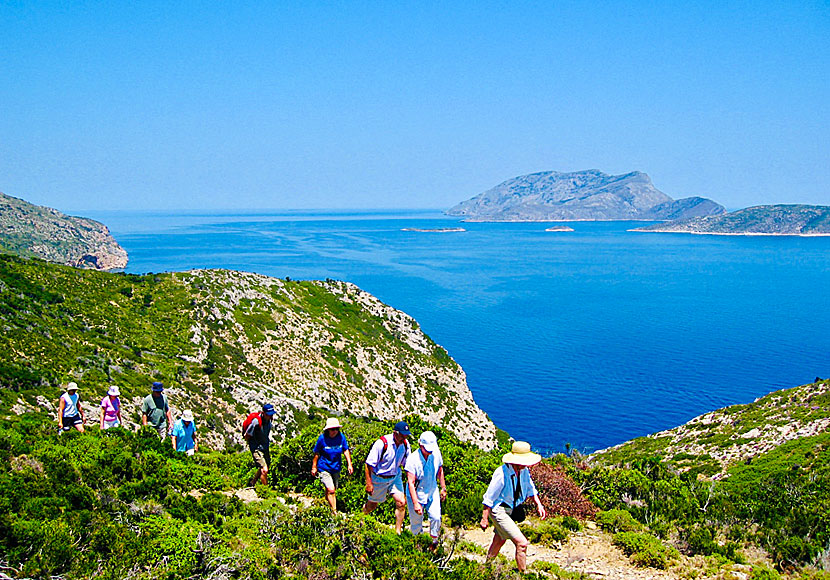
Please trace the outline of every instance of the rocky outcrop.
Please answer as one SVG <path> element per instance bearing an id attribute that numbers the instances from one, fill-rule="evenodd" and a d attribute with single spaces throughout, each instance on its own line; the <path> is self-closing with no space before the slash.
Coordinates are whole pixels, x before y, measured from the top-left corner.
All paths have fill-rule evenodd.
<path id="1" fill-rule="evenodd" d="M 516 177 L 447 210 L 446 215 L 463 217 L 467 221 L 568 221 L 591 220 L 651 220 L 683 218 L 726 211 L 722 206 L 704 198 L 691 198 L 676 200 L 655 188 L 647 174 L 639 172 L 613 176 L 596 170 L 589 170 L 569 173 L 544 172 Z"/>
<path id="2" fill-rule="evenodd" d="M 274 422 L 276 430 L 285 432 L 295 421 L 294 414 L 318 407 L 337 414 L 347 413 L 393 421 L 414 413 L 428 422 L 449 429 L 461 439 L 489 450 L 496 446 L 496 427 L 473 400 L 463 369 L 421 331 L 415 320 L 351 284 L 337 281 L 292 283 L 256 274 L 211 270 L 175 274 L 188 286 L 208 290 L 211 299 L 195 312 L 191 341 L 198 348 L 194 360 L 210 360 L 210 349 L 218 344 L 232 344 L 241 351 L 233 371 L 219 382 L 205 379 L 205 390 L 220 389 L 231 393 L 234 400 L 245 408 L 256 408 L 261 400 L 273 401 L 282 420 Z M 364 320 L 351 330 L 342 324 L 346 318 Z M 329 306 L 315 313 L 318 302 Z M 262 321 L 253 329 L 249 325 L 258 318 Z"/>
<path id="3" fill-rule="evenodd" d="M 69 216 L 54 209 L 31 204 L 23 200 L 0 193 L 0 251 L 29 258 L 36 257 L 52 262 L 83 268 L 106 270 L 123 269 L 127 263 L 127 253 L 114 239 L 105 225 L 91 219 Z"/>
<path id="4" fill-rule="evenodd" d="M 707 215 L 695 218 L 648 226 L 631 230 L 643 232 L 661 232 L 734 235 L 830 235 L 830 206 L 798 205 L 765 205 L 742 209 L 723 215 Z"/>
<path id="5" fill-rule="evenodd" d="M 830 413 L 825 406 L 830 393 L 830 381 L 819 382 L 774 392 L 746 405 L 736 405 L 701 415 L 680 426 L 595 452 L 591 457 L 593 462 L 614 464 L 657 455 L 670 462 L 681 471 L 709 464 L 714 479 L 724 478 L 730 466 L 749 461 L 795 439 L 817 435 L 826 432 L 830 426 Z"/>

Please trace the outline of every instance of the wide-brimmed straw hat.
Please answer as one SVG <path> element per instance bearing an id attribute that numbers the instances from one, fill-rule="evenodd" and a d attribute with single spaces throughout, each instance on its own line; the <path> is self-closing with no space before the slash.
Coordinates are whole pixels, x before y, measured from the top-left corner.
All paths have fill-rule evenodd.
<path id="1" fill-rule="evenodd" d="M 541 461 L 541 455 L 532 452 L 529 442 L 517 441 L 512 444 L 512 451 L 503 456 L 503 463 L 515 464 L 525 466 L 533 466 Z"/>
<path id="2" fill-rule="evenodd" d="M 330 429 L 341 428 L 341 424 L 337 418 L 327 418 L 326 423 L 324 428 L 324 432 Z"/>

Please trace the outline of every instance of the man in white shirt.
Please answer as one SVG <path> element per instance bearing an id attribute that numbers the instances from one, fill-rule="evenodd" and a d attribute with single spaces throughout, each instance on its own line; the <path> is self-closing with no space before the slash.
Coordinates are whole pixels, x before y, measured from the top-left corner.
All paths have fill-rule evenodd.
<path id="1" fill-rule="evenodd" d="M 401 474 L 401 468 L 404 464 L 409 454 L 409 447 L 408 438 L 411 433 L 408 425 L 404 420 L 395 424 L 392 434 L 382 436 L 373 444 L 365 463 L 365 487 L 367 494 L 367 500 L 363 508 L 363 514 L 369 514 L 391 494 L 395 502 L 396 533 L 400 534 L 405 513 L 406 500 L 404 495 Z"/>

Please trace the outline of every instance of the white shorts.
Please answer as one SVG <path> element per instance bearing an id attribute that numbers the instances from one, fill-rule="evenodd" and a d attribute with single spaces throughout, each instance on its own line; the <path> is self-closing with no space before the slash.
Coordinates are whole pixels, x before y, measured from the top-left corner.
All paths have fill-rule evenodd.
<path id="1" fill-rule="evenodd" d="M 109 421 L 105 420 L 104 423 L 104 430 L 120 426 L 120 422 L 116 419 L 112 421 Z"/>
<path id="2" fill-rule="evenodd" d="M 440 534 L 441 520 L 441 514 L 440 497 L 437 489 L 429 498 L 425 504 L 421 504 L 423 509 L 423 513 L 419 514 L 415 512 L 413 503 L 411 497 L 407 493 L 407 504 L 410 521 L 410 529 L 413 535 L 422 534 L 424 514 L 427 515 L 429 522 L 429 533 L 433 538 L 437 538 Z"/>
<path id="3" fill-rule="evenodd" d="M 368 496 L 368 501 L 379 504 L 384 502 L 389 495 L 398 494 L 403 495 L 403 488 L 400 470 L 396 475 L 388 478 L 379 476 L 372 472 L 371 479 L 373 486 L 373 493 Z"/>

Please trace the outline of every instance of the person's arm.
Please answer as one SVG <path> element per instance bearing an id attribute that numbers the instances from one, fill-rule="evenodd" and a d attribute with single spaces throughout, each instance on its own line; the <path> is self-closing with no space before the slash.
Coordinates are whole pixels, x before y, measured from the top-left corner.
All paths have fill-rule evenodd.
<path id="1" fill-rule="evenodd" d="M 344 455 L 347 461 L 347 471 L 349 475 L 352 475 L 354 471 L 352 461 L 351 454 L 349 449 L 344 450 Z"/>
<path id="2" fill-rule="evenodd" d="M 491 510 L 491 507 L 484 505 L 483 508 L 482 515 L 480 523 L 481 530 L 486 530 L 489 524 L 489 518 Z"/>
<path id="3" fill-rule="evenodd" d="M 545 509 L 540 500 L 538 494 L 532 496 L 532 497 L 536 504 L 537 510 L 541 519 L 546 519 L 546 513 Z"/>
<path id="4" fill-rule="evenodd" d="M 371 472 L 372 468 L 368 464 L 364 464 L 365 466 L 365 490 L 370 496 L 373 492 L 373 485 L 371 477 Z"/>
<path id="5" fill-rule="evenodd" d="M 440 501 L 446 501 L 447 495 L 446 485 L 445 480 L 444 474 L 443 465 L 441 465 L 438 470 L 437 477 L 439 483 L 440 489 Z"/>
<path id="6" fill-rule="evenodd" d="M 168 429 L 172 431 L 173 426 L 173 422 L 172 415 L 170 410 L 169 405 L 167 407 L 166 414 Z"/>
<path id="7" fill-rule="evenodd" d="M 198 446 L 197 433 L 195 427 L 194 428 L 192 438 L 194 446 L 194 453 L 198 451 Z"/>
<path id="8" fill-rule="evenodd" d="M 82 420 L 82 425 L 85 424 L 85 416 L 82 408 L 80 396 L 78 399 L 76 405 L 77 408 Z"/>
<path id="9" fill-rule="evenodd" d="M 318 464 L 319 454 L 315 453 L 312 460 L 312 464 L 311 473 L 313 477 L 317 477 L 318 473 Z"/>
<path id="10" fill-rule="evenodd" d="M 147 426 L 148 422 L 148 416 L 147 414 L 149 410 L 146 400 L 142 403 L 142 426 Z"/>
<path id="11" fill-rule="evenodd" d="M 417 514 L 423 514 L 423 508 L 420 503 L 417 497 L 417 493 L 415 488 L 415 484 L 417 480 L 415 473 L 407 471 L 407 476 L 409 493 L 414 509 Z"/>
<path id="12" fill-rule="evenodd" d="M 172 447 L 175 452 L 177 449 L 177 444 L 176 446 L 177 441 L 177 437 L 174 433 L 171 437 Z"/>
<path id="13" fill-rule="evenodd" d="M 60 428 L 62 429 L 63 427 L 62 419 L 66 403 L 62 395 L 59 400 L 58 419 L 58 423 Z"/>
<path id="14" fill-rule="evenodd" d="M 100 428 L 102 431 L 104 428 L 104 424 L 105 420 L 106 410 L 103 404 L 101 406 Z"/>

